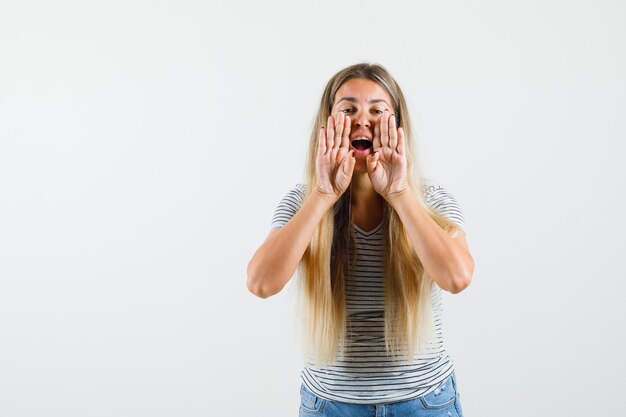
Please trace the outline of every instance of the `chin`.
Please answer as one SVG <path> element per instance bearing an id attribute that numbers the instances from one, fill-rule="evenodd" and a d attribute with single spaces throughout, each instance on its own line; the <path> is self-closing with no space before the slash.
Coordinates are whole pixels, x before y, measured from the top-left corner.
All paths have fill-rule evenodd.
<path id="1" fill-rule="evenodd" d="M 367 168 L 365 159 L 360 160 L 358 159 L 357 158 L 356 163 L 354 168 L 354 172 L 357 173 L 367 173 Z"/>

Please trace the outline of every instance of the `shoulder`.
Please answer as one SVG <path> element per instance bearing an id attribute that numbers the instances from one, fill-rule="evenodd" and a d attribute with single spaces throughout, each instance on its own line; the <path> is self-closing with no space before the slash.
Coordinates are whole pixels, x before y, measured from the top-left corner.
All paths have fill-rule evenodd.
<path id="1" fill-rule="evenodd" d="M 307 189 L 306 185 L 301 183 L 297 183 L 290 189 L 288 191 L 283 199 L 290 199 L 301 204 L 305 198 Z"/>
<path id="2" fill-rule="evenodd" d="M 433 183 L 429 182 L 425 182 L 421 184 L 421 188 L 425 198 L 432 198 L 432 196 L 436 191 L 444 189 L 443 188 L 443 186 Z"/>
<path id="3" fill-rule="evenodd" d="M 304 196 L 305 196 L 307 188 L 306 184 L 298 183 L 292 189 L 292 191 L 296 191 L 299 195 Z"/>
<path id="4" fill-rule="evenodd" d="M 464 231 L 466 230 L 463 213 L 460 205 L 458 201 L 452 193 L 447 188 L 440 184 L 427 182 L 421 185 L 425 201 L 431 208 L 453 221 Z"/>
<path id="5" fill-rule="evenodd" d="M 427 203 L 435 203 L 447 199 L 454 199 L 452 193 L 446 188 L 440 184 L 432 183 L 427 183 L 422 185 L 422 190 Z"/>
<path id="6" fill-rule="evenodd" d="M 298 183 L 287 191 L 276 207 L 272 220 L 272 227 L 281 227 L 291 219 L 303 204 L 306 194 L 306 185 L 304 184 Z"/>
<path id="7" fill-rule="evenodd" d="M 439 202 L 443 200 L 456 200 L 452 193 L 448 189 L 442 185 L 438 183 L 434 182 L 425 182 L 421 184 L 421 190 L 426 201 L 426 202 L 430 204 Z"/>

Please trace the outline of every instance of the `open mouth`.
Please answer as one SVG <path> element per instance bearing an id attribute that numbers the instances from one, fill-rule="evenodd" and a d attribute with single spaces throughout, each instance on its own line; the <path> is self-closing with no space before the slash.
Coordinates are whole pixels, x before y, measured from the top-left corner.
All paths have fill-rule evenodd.
<path id="1" fill-rule="evenodd" d="M 369 148 L 373 145 L 371 141 L 367 138 L 363 137 L 358 137 L 354 139 L 353 139 L 351 143 L 354 148 L 358 150 L 365 150 Z"/>

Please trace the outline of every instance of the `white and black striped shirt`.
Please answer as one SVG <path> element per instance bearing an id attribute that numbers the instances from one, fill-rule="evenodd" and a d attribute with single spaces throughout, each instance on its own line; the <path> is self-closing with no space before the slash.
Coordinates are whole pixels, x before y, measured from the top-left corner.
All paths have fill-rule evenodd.
<path id="1" fill-rule="evenodd" d="M 348 351 L 340 353 L 337 360 L 331 366 L 319 367 L 308 361 L 301 373 L 302 380 L 306 387 L 319 396 L 331 400 L 362 404 L 375 404 L 402 401 L 425 395 L 438 388 L 454 369 L 454 364 L 444 348 L 441 319 L 442 309 L 441 289 L 435 284 L 431 293 L 435 336 L 427 352 L 417 353 L 413 362 L 393 361 L 386 355 L 384 333 L 384 252 L 383 229 L 382 223 L 367 233 L 355 225 L 356 267 L 349 267 L 346 279 L 346 302 L 348 329 L 347 340 L 351 347 Z M 452 195 L 439 185 L 424 185 L 423 189 L 425 200 L 429 206 L 454 222 L 465 232 L 464 218 L 459 205 Z M 291 219 L 303 204 L 306 189 L 304 185 L 298 184 L 285 195 L 276 209 L 272 221 L 272 228 L 282 227 Z"/>

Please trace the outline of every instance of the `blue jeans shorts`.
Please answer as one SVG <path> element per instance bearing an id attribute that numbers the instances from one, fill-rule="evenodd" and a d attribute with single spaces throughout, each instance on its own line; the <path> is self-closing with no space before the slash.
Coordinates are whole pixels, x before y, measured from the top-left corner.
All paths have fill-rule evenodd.
<path id="1" fill-rule="evenodd" d="M 301 399 L 299 417 L 412 417 L 463 417 L 457 385 L 454 371 L 444 382 L 440 388 L 424 396 L 408 400 L 391 403 L 377 404 L 354 404 L 324 399 L 313 393 L 302 383 L 300 391 Z"/>

